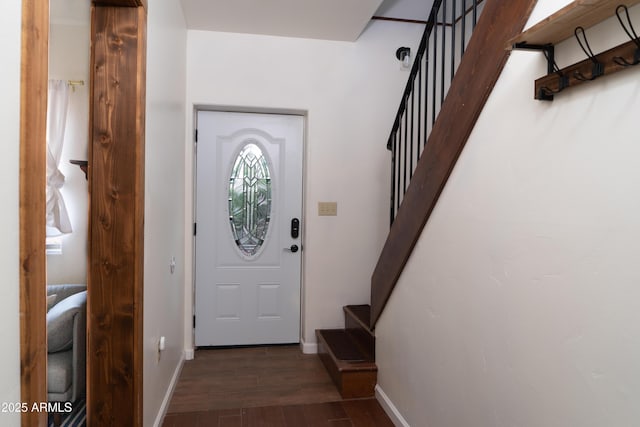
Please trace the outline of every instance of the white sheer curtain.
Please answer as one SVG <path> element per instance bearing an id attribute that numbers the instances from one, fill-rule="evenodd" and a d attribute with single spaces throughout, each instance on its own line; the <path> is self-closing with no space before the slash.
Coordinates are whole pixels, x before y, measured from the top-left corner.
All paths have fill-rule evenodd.
<path id="1" fill-rule="evenodd" d="M 58 168 L 60 163 L 63 146 L 69 98 L 69 87 L 66 81 L 50 80 L 48 86 L 47 131 L 47 183 L 46 190 L 47 236 L 53 236 L 72 232 L 67 210 L 60 190 L 64 185 L 65 177 Z"/>

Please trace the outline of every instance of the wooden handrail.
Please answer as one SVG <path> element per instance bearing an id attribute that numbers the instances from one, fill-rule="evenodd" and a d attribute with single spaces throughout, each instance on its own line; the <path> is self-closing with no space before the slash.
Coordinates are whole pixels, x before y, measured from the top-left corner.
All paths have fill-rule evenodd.
<path id="1" fill-rule="evenodd" d="M 499 0 L 487 0 L 482 13 L 431 133 L 391 229 L 372 277 L 371 288 L 371 328 L 375 326 L 398 280 L 450 174 L 510 54 L 504 47 L 510 39 L 521 32 L 537 0 L 513 0 L 506 2 Z"/>

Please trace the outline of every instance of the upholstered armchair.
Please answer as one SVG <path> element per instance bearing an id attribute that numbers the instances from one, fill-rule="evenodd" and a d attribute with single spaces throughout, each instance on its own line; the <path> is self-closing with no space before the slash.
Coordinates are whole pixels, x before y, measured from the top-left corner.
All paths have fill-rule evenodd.
<path id="1" fill-rule="evenodd" d="M 70 285 L 47 285 L 47 336 L 48 352 L 47 361 L 48 401 L 73 402 L 84 395 L 86 387 L 86 304 L 87 298 L 86 285 Z"/>

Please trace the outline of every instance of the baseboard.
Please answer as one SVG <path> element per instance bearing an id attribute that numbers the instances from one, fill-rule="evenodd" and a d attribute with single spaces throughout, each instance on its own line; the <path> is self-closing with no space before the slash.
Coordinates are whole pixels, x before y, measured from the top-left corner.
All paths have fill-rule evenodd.
<path id="1" fill-rule="evenodd" d="M 302 338 L 300 344 L 301 349 L 304 354 L 317 354 L 318 352 L 318 346 L 317 342 L 313 343 L 306 343 Z"/>
<path id="2" fill-rule="evenodd" d="M 184 353 L 184 357 L 186 361 L 195 359 L 194 358 L 194 349 L 192 348 L 188 349 L 185 349 Z"/>
<path id="3" fill-rule="evenodd" d="M 174 390 L 180 376 L 181 371 L 185 360 L 187 351 L 184 351 L 177 365 L 162 403 L 153 426 L 158 427 L 162 426 L 163 421 L 165 416 Z"/>
<path id="4" fill-rule="evenodd" d="M 398 410 L 393 403 L 378 384 L 375 389 L 375 395 L 377 400 L 396 427 L 410 427 L 410 425 L 402 416 Z"/>

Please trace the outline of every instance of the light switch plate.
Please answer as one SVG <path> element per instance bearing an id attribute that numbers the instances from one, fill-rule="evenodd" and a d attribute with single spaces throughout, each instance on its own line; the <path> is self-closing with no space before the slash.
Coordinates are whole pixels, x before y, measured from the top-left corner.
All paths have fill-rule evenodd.
<path id="1" fill-rule="evenodd" d="M 318 215 L 321 216 L 337 216 L 337 202 L 319 202 L 318 205 Z"/>

